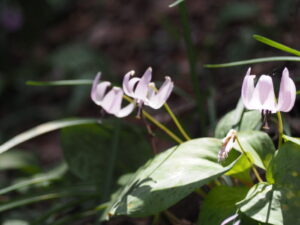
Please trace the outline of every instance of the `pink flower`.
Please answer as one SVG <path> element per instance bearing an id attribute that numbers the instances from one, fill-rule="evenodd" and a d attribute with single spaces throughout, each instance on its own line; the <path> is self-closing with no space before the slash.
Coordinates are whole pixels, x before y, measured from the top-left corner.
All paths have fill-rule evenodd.
<path id="1" fill-rule="evenodd" d="M 289 76 L 289 72 L 287 68 L 284 69 L 282 75 L 278 99 L 278 102 L 276 102 L 275 94 L 274 93 L 273 82 L 271 77 L 267 75 L 261 75 L 255 87 L 254 83 L 255 75 L 250 75 L 251 68 L 249 68 L 244 79 L 242 87 L 242 99 L 244 104 L 247 109 L 254 110 L 259 110 L 266 114 L 270 112 L 275 113 L 278 111 L 288 112 L 292 109 L 295 103 L 296 95 L 296 89 L 295 85 L 293 81 Z"/>
<path id="2" fill-rule="evenodd" d="M 169 97 L 173 89 L 174 85 L 170 78 L 171 77 L 165 77 L 165 81 L 159 90 L 157 91 L 154 83 L 151 83 L 152 74 L 152 70 L 150 67 L 145 71 L 144 75 L 140 78 L 135 77 L 131 78 L 134 74 L 134 71 L 130 71 L 124 76 L 123 83 L 123 89 L 126 95 L 130 96 L 130 97 L 134 98 L 140 109 L 144 105 L 150 106 L 152 108 L 157 109 L 161 107 L 165 103 Z"/>
<path id="3" fill-rule="evenodd" d="M 91 97 L 95 104 L 96 104 L 102 107 L 107 113 L 115 115 L 117 117 L 124 117 L 129 115 L 133 110 L 136 104 L 132 103 L 128 104 L 125 108 L 121 108 L 122 103 L 123 93 L 122 89 L 118 87 L 114 87 L 109 91 L 106 93 L 107 88 L 110 87 L 111 83 L 106 81 L 100 82 L 101 73 L 98 73 L 95 78 L 93 82 L 91 93 Z"/>

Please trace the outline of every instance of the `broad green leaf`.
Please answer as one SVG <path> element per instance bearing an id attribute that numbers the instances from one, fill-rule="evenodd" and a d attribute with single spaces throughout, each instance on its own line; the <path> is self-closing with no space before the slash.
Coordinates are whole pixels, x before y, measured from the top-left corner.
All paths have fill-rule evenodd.
<path id="1" fill-rule="evenodd" d="M 253 219 L 264 223 L 268 223 L 276 225 L 283 225 L 283 220 L 282 216 L 280 200 L 282 195 L 281 191 L 273 189 L 273 186 L 266 183 L 259 183 L 252 187 L 248 193 L 245 199 L 238 203 L 237 204 L 241 211 Z M 291 224 L 296 224 L 295 222 Z"/>
<path id="2" fill-rule="evenodd" d="M 91 85 L 93 81 L 92 80 L 84 79 L 77 79 L 75 80 L 67 80 L 49 81 L 44 82 L 40 81 L 28 81 L 27 80 L 26 85 L 37 86 L 64 86 L 81 85 Z"/>
<path id="3" fill-rule="evenodd" d="M 243 154 L 235 164 L 225 175 L 232 176 L 242 181 L 243 182 L 248 184 L 251 185 L 252 181 L 252 179 L 250 175 L 250 168 L 252 165 L 244 154 Z"/>
<path id="4" fill-rule="evenodd" d="M 59 129 L 66 127 L 82 124 L 86 124 L 97 123 L 100 121 L 96 119 L 63 119 L 65 120 L 60 120 L 48 122 L 37 126 L 16 136 L 8 141 L 4 143 L 0 146 L 0 154 L 24 142 L 43 134 Z"/>
<path id="5" fill-rule="evenodd" d="M 238 131 L 247 131 L 259 129 L 261 126 L 261 115 L 259 111 L 255 110 L 251 111 L 246 111 L 246 113 L 243 109 L 243 105 L 239 106 L 242 104 L 239 103 L 236 109 L 233 110 L 229 112 L 222 117 L 218 123 L 216 127 L 215 133 L 215 137 L 220 138 L 221 138 L 225 137 L 230 129 L 234 129 Z"/>
<path id="6" fill-rule="evenodd" d="M 263 36 L 259 35 L 253 35 L 253 38 L 258 41 L 270 46 L 274 48 L 276 48 L 285 52 L 287 52 L 297 56 L 300 56 L 300 51 L 297 50 L 280 43 L 277 42 Z"/>
<path id="7" fill-rule="evenodd" d="M 300 61 L 300 57 L 286 56 L 276 56 L 272 57 L 268 57 L 252 59 L 239 61 L 232 62 L 219 64 L 205 64 L 204 67 L 209 68 L 216 68 L 229 67 L 245 65 L 251 64 L 268 62 L 283 61 L 294 61 L 298 62 Z"/>
<path id="8" fill-rule="evenodd" d="M 112 128 L 110 124 L 105 123 L 100 125 L 83 125 L 66 128 L 61 131 L 61 141 L 65 159 L 69 166 L 69 169 L 76 175 L 82 179 L 104 184 L 110 171 L 116 176 L 120 175 L 127 172 L 131 172 L 136 169 L 150 157 L 151 151 L 147 142 L 141 136 L 141 134 L 126 126 L 120 133 L 120 138 L 118 146 L 115 146 L 116 142 L 114 138 L 114 128 Z M 113 154 L 118 154 L 112 158 L 112 150 L 115 148 L 120 149 Z M 113 158 L 114 161 L 110 161 Z M 111 168 L 112 166 L 116 168 Z"/>
<path id="9" fill-rule="evenodd" d="M 113 216 L 121 215 L 138 216 L 143 216 L 152 215 L 168 208 L 189 194 L 196 189 L 227 172 L 234 164 L 236 160 L 231 163 L 227 166 L 223 166 L 218 163 L 218 155 L 221 145 L 221 141 L 213 138 L 202 138 L 189 141 L 174 147 L 156 156 L 137 171 L 133 179 L 125 187 L 112 206 L 108 210 L 108 215 Z"/>
<path id="10" fill-rule="evenodd" d="M 300 146 L 292 142 L 285 142 L 277 152 L 270 163 L 267 173 L 271 174 L 274 182 L 273 184 L 261 183 L 256 185 L 250 190 L 245 199 L 241 201 L 238 205 L 243 213 L 256 220 L 276 225 L 281 225 L 300 224 L 300 219 L 299 215 L 300 207 L 300 178 L 299 180 L 300 172 L 299 162 L 300 160 Z"/>
<path id="11" fill-rule="evenodd" d="M 56 168 L 52 170 L 47 173 L 42 174 L 38 174 L 33 177 L 16 183 L 7 187 L 0 189 L 0 195 L 6 194 L 6 193 L 31 186 L 36 184 L 45 183 L 47 182 L 48 183 L 55 180 L 59 179 L 66 173 L 67 169 L 67 168 L 66 164 L 63 163 Z"/>
<path id="12" fill-rule="evenodd" d="M 35 172 L 39 171 L 39 167 L 38 166 L 37 161 L 33 154 L 28 152 L 17 150 L 12 151 L 6 152 L 0 155 L 0 170 L 15 169 L 22 169 L 26 171 L 30 171 Z"/>
<path id="13" fill-rule="evenodd" d="M 272 157 L 275 152 L 275 147 L 269 135 L 264 132 L 258 131 L 242 131 L 237 133 L 237 135 L 242 146 L 246 153 L 248 153 L 251 157 L 255 165 L 263 169 L 267 168 Z M 234 148 L 240 151 L 241 151 L 240 147 L 236 141 L 234 147 Z"/>
<path id="14" fill-rule="evenodd" d="M 169 7 L 173 7 L 176 6 L 184 1 L 185 0 L 178 0 L 169 5 Z"/>
<path id="15" fill-rule="evenodd" d="M 197 224 L 202 225 L 210 225 L 214 224 L 219 225 L 224 220 L 230 216 L 236 213 L 237 209 L 235 205 L 238 201 L 242 200 L 247 194 L 248 188 L 244 187 L 217 186 L 211 190 L 205 199 L 201 206 L 199 217 Z"/>

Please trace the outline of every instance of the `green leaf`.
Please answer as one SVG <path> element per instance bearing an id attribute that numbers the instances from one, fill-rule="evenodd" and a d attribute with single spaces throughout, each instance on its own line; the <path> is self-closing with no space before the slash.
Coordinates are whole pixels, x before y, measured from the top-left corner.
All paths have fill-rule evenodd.
<path id="1" fill-rule="evenodd" d="M 247 194 L 248 188 L 244 187 L 217 186 L 211 190 L 205 199 L 201 206 L 199 217 L 197 224 L 205 225 L 220 224 L 224 220 L 230 216 L 236 213 L 237 209 L 235 205 L 238 201 L 242 200 Z"/>
<path id="2" fill-rule="evenodd" d="M 252 187 L 248 193 L 245 199 L 238 203 L 237 204 L 241 211 L 253 219 L 264 223 L 268 223 L 276 225 L 283 225 L 283 221 L 282 214 L 280 207 L 280 196 L 282 195 L 281 191 L 273 189 L 273 186 L 266 183 L 259 183 Z M 295 222 L 290 224 L 296 224 Z"/>
<path id="3" fill-rule="evenodd" d="M 271 184 L 261 183 L 256 185 L 250 190 L 245 199 L 241 201 L 238 205 L 243 213 L 256 220 L 276 225 L 281 225 L 300 224 L 300 219 L 299 215 L 300 207 L 300 178 L 299 180 L 300 172 L 299 162 L 300 160 L 300 146 L 292 142 L 285 142 L 277 152 L 269 165 L 267 173 L 271 174 L 274 182 L 271 186 Z"/>
<path id="4" fill-rule="evenodd" d="M 253 38 L 258 41 L 270 46 L 274 48 L 276 48 L 285 52 L 287 52 L 297 56 L 300 56 L 300 51 L 297 50 L 280 43 L 277 42 L 263 36 L 259 35 L 253 35 Z"/>
<path id="5" fill-rule="evenodd" d="M 250 168 L 252 165 L 244 154 L 243 154 L 235 164 L 225 175 L 232 176 L 242 181 L 243 182 L 251 185 L 252 183 L 252 179 L 250 175 Z"/>
<path id="6" fill-rule="evenodd" d="M 132 180 L 125 187 L 112 206 L 108 210 L 108 215 L 113 216 L 121 215 L 138 216 L 143 216 L 152 215 L 166 209 L 182 199 L 196 189 L 225 173 L 234 165 L 235 161 L 224 167 L 218 163 L 217 156 L 221 146 L 221 141 L 213 138 L 202 138 L 189 141 L 174 147 L 156 156 L 139 169 Z"/>
<path id="7" fill-rule="evenodd" d="M 246 60 L 232 62 L 228 63 L 216 64 L 205 64 L 204 67 L 209 68 L 218 68 L 229 67 L 245 65 L 252 64 L 269 62 L 282 61 L 294 61 L 298 62 L 300 61 L 300 57 L 286 56 L 276 56 L 274 57 L 270 57 L 258 58 Z"/>
<path id="8" fill-rule="evenodd" d="M 47 183 L 59 179 L 66 173 L 67 169 L 67 168 L 66 164 L 63 163 L 54 169 L 48 172 L 49 173 L 39 174 L 35 175 L 33 178 L 27 179 L 20 182 L 18 182 L 10 186 L 0 189 L 0 195 L 6 194 L 7 193 L 13 191 L 30 186 L 35 185 L 33 184 Z"/>
<path id="9" fill-rule="evenodd" d="M 259 167 L 265 170 L 268 166 L 272 157 L 275 152 L 275 147 L 269 135 L 264 132 L 258 131 L 241 131 L 243 132 L 238 132 L 238 134 L 237 135 L 242 146 L 246 153 L 249 153 L 249 155 L 252 159 L 254 164 Z M 236 142 L 234 146 L 234 148 L 240 151 L 242 151 L 241 150 L 237 142 Z"/>
<path id="10" fill-rule="evenodd" d="M 94 198 L 98 195 L 97 194 L 95 186 L 92 186 L 82 185 L 80 186 L 70 187 L 58 190 L 52 191 L 54 190 L 41 193 L 33 194 L 26 196 L 22 196 L 21 198 L 11 199 L 5 202 L 0 202 L 0 212 L 2 212 L 16 208 L 27 205 L 43 201 L 60 198 L 67 197 L 73 197 L 90 196 Z"/>
<path id="11" fill-rule="evenodd" d="M 174 7 L 178 5 L 184 1 L 185 0 L 178 0 L 169 5 L 169 7 Z"/>
<path id="12" fill-rule="evenodd" d="M 37 126 L 16 136 L 8 141 L 4 143 L 0 146 L 0 154 L 22 143 L 40 135 L 59 129 L 66 127 L 82 124 L 86 124 L 97 123 L 100 121 L 96 119 L 63 119 L 65 120 L 60 120 L 48 122 Z"/>
<path id="13" fill-rule="evenodd" d="M 91 85 L 93 81 L 92 80 L 84 79 L 77 79 L 75 80 L 67 80 L 49 81 L 44 82 L 40 81 L 28 81 L 27 80 L 26 85 L 37 86 L 64 86 L 81 85 Z"/>
<path id="14" fill-rule="evenodd" d="M 293 137 L 285 135 L 283 135 L 283 139 L 286 141 L 290 141 L 296 144 L 300 145 L 300 138 Z"/>
<path id="15" fill-rule="evenodd" d="M 18 150 L 13 150 L 15 151 L 6 152 L 0 155 L 0 170 L 15 169 L 21 169 L 30 172 L 35 172 L 39 171 L 39 169 L 36 158 L 34 157 L 32 153 L 27 152 Z"/>
<path id="16" fill-rule="evenodd" d="M 118 140 L 119 144 L 115 147 L 116 141 L 113 137 L 114 129 L 107 121 L 105 124 L 97 125 L 83 125 L 66 128 L 61 131 L 61 139 L 64 157 L 69 166 L 69 169 L 76 175 L 82 179 L 104 184 L 104 182 L 108 180 L 107 174 L 112 172 L 116 177 L 127 172 L 131 172 L 136 169 L 150 157 L 151 153 L 148 143 L 139 134 L 129 127 L 124 127 Z M 112 149 L 114 149 L 116 156 L 112 158 Z M 112 164 L 115 164 L 115 168 L 111 168 Z M 112 161 L 114 159 L 117 161 Z"/>
<path id="17" fill-rule="evenodd" d="M 222 117 L 218 123 L 216 127 L 215 133 L 215 137 L 220 138 L 222 138 L 226 136 L 230 129 L 234 129 L 238 131 L 247 131 L 259 129 L 261 126 L 261 114 L 259 111 L 255 110 L 251 111 L 246 111 L 245 113 L 242 101 L 240 100 L 237 107 L 233 110 L 229 112 Z"/>
<path id="18" fill-rule="evenodd" d="M 22 220 L 18 220 L 8 219 L 10 220 L 6 220 L 1 224 L 4 225 L 29 225 L 29 222 Z"/>

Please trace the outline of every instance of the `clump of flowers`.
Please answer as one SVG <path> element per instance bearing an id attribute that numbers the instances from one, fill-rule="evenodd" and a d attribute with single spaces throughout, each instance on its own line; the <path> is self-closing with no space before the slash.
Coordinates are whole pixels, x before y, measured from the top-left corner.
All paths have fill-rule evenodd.
<path id="1" fill-rule="evenodd" d="M 91 93 L 91 97 L 94 102 L 98 105 L 102 107 L 107 113 L 115 115 L 117 117 L 124 117 L 129 115 L 134 109 L 136 104 L 138 107 L 138 117 L 143 106 L 145 105 L 155 109 L 158 109 L 163 106 L 169 97 L 173 89 L 174 85 L 170 77 L 165 77 L 165 81 L 162 85 L 158 91 L 153 81 L 151 83 L 152 73 L 152 69 L 149 67 L 141 78 L 135 77 L 131 77 L 134 75 L 134 71 L 130 71 L 125 74 L 123 81 L 123 90 L 118 87 L 113 87 L 110 91 L 106 93 L 107 88 L 112 84 L 107 81 L 100 82 L 100 73 L 97 74 L 93 82 Z M 125 107 L 121 109 L 122 101 L 125 92 L 126 96 L 132 97 L 134 101 Z"/>

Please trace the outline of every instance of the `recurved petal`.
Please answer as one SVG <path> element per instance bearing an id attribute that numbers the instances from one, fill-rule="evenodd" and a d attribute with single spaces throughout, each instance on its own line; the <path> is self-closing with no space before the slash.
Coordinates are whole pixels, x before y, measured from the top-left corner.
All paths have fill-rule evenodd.
<path id="1" fill-rule="evenodd" d="M 116 87 L 113 87 L 105 96 L 103 100 L 102 105 L 101 105 L 106 112 L 110 114 L 115 114 L 119 113 L 121 106 L 122 99 L 123 93 L 123 92 L 120 88 Z"/>
<path id="2" fill-rule="evenodd" d="M 251 109 L 250 105 L 249 104 L 251 100 L 253 94 L 254 88 L 254 83 L 255 75 L 250 75 L 250 68 L 249 68 L 243 81 L 242 88 L 242 100 L 244 104 L 247 109 Z"/>
<path id="3" fill-rule="evenodd" d="M 151 80 L 152 76 L 152 70 L 150 66 L 145 72 L 143 76 L 141 78 L 137 85 L 137 86 L 135 90 L 135 98 L 141 100 L 147 100 L 147 96 L 149 88 L 149 84 Z"/>
<path id="4" fill-rule="evenodd" d="M 269 110 L 273 113 L 277 112 L 276 111 L 276 107 L 274 90 L 272 78 L 271 77 L 266 75 L 262 75 L 258 81 L 256 86 L 254 89 L 252 97 L 250 102 L 249 103 L 249 109 L 265 110 Z"/>
<path id="5" fill-rule="evenodd" d="M 134 109 L 135 107 L 135 102 L 133 102 L 129 104 L 123 108 L 116 114 L 114 115 L 118 117 L 119 117 L 119 118 L 128 116 Z"/>
<path id="6" fill-rule="evenodd" d="M 174 84 L 171 79 L 172 78 L 168 77 L 169 76 L 165 77 L 165 81 L 161 87 L 158 91 L 157 94 L 152 94 L 151 98 L 149 100 L 149 106 L 155 109 L 157 109 L 159 108 L 166 102 L 170 95 L 173 89 L 174 85 Z"/>
<path id="7" fill-rule="evenodd" d="M 235 214 L 229 217 L 223 221 L 222 221 L 221 225 L 225 225 L 232 221 L 234 221 L 238 216 L 238 214 Z"/>
<path id="8" fill-rule="evenodd" d="M 135 78 L 130 79 L 133 74 L 134 76 L 134 71 L 130 71 L 124 75 L 122 86 L 123 86 L 123 91 L 124 89 L 125 94 L 131 97 L 133 97 L 133 89 L 134 85 L 130 85 L 130 82 Z"/>
<path id="9" fill-rule="evenodd" d="M 90 94 L 92 100 L 96 103 L 97 99 L 97 86 L 100 80 L 101 76 L 101 72 L 98 72 L 97 75 L 96 75 L 92 85 L 91 93 Z"/>
<path id="10" fill-rule="evenodd" d="M 287 112 L 291 110 L 293 107 L 295 103 L 296 95 L 296 88 L 295 84 L 291 78 L 289 76 L 289 72 L 287 68 L 286 67 L 283 71 L 281 80 L 279 93 L 277 109 L 279 111 Z"/>

